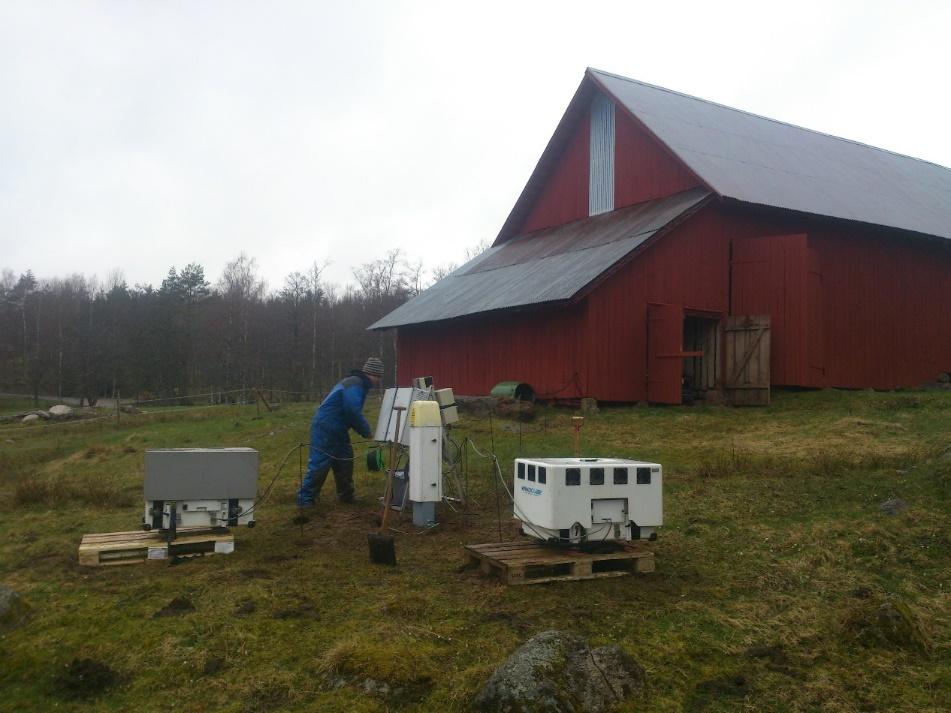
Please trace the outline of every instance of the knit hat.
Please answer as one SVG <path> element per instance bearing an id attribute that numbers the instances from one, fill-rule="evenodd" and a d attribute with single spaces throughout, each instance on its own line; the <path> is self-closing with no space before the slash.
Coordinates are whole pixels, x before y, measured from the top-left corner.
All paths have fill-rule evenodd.
<path id="1" fill-rule="evenodd" d="M 382 377 L 384 372 L 384 366 L 382 360 L 376 357 L 371 357 L 368 357 L 362 368 L 362 372 L 371 376 Z"/>

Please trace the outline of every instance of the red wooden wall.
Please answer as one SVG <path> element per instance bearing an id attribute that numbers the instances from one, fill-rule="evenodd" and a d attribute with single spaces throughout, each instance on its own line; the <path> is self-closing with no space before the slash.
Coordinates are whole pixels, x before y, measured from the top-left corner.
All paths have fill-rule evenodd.
<path id="1" fill-rule="evenodd" d="M 504 312 L 400 329 L 398 336 L 397 378 L 399 384 L 408 384 L 415 376 L 433 376 L 438 387 L 450 386 L 460 395 L 485 395 L 498 381 L 521 380 L 531 384 L 538 394 L 569 398 L 584 396 L 588 386 L 584 383 L 586 351 L 584 347 L 585 304 L 556 308 L 538 308 L 517 312 Z"/>
<path id="2" fill-rule="evenodd" d="M 817 310 L 813 332 L 823 346 L 822 385 L 852 388 L 894 388 L 933 382 L 940 373 L 951 369 L 951 246 L 945 244 L 848 226 L 837 228 L 822 227 L 810 235 L 810 245 L 817 257 L 811 278 L 821 306 Z"/>
<path id="3" fill-rule="evenodd" d="M 585 113 L 579 122 L 565 150 L 519 232 L 526 233 L 588 217 L 589 201 L 590 126 L 589 114 Z"/>
<path id="4" fill-rule="evenodd" d="M 589 355 L 588 386 L 595 398 L 617 401 L 639 401 L 647 399 L 647 303 L 672 304 L 684 309 L 726 315 L 729 309 L 729 242 L 737 227 L 712 205 L 659 239 L 593 291 L 587 299 L 589 314 L 588 334 L 591 341 L 605 346 Z"/>
<path id="5" fill-rule="evenodd" d="M 814 293 L 810 279 L 810 253 L 807 235 L 801 234 L 735 239 L 732 245 L 731 274 L 731 313 L 735 315 L 770 315 L 771 346 L 770 377 L 774 385 L 822 386 L 821 371 L 814 374 L 810 367 L 810 354 L 820 361 L 822 357 L 809 349 L 814 336 L 815 324 L 811 319 L 818 295 Z"/>
<path id="6" fill-rule="evenodd" d="M 622 207 L 675 194 L 700 185 L 699 181 L 660 143 L 622 109 L 617 107 L 615 113 L 615 208 Z"/>

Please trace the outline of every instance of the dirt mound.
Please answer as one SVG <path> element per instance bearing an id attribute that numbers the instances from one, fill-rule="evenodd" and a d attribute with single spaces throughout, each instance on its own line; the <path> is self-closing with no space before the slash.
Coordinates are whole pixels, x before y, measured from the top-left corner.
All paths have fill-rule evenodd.
<path id="1" fill-rule="evenodd" d="M 899 648 L 916 650 L 927 654 L 931 648 L 931 640 L 916 614 L 903 602 L 897 599 L 879 600 L 874 596 L 859 601 L 850 613 L 845 623 L 846 636 L 864 646 L 890 649 Z"/>
<path id="2" fill-rule="evenodd" d="M 178 616 L 194 612 L 195 608 L 192 602 L 187 597 L 176 597 L 161 609 L 154 614 L 154 618 L 158 618 L 170 616 Z"/>
<path id="3" fill-rule="evenodd" d="M 97 660 L 85 658 L 76 658 L 55 678 L 54 685 L 58 693 L 68 699 L 84 699 L 97 696 L 118 682 L 119 676 L 111 667 Z"/>

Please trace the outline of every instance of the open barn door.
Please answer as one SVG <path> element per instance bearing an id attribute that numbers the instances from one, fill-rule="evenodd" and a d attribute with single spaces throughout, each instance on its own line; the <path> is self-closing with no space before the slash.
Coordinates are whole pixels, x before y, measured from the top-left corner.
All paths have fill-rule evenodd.
<path id="1" fill-rule="evenodd" d="M 682 400 L 683 346 L 683 310 L 679 305 L 648 303 L 647 340 L 647 398 L 650 403 L 673 404 L 680 404 Z"/>
<path id="2" fill-rule="evenodd" d="M 770 396 L 770 315 L 748 315 L 727 317 L 725 329 L 725 393 L 728 401 L 734 405 L 768 405 Z"/>

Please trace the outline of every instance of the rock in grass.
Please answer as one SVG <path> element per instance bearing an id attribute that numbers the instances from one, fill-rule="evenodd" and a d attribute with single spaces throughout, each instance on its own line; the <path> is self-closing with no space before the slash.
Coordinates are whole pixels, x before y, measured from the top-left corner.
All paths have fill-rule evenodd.
<path id="1" fill-rule="evenodd" d="M 49 410 L 50 416 L 54 418 L 71 418 L 74 414 L 74 408 L 61 404 L 53 406 Z"/>
<path id="2" fill-rule="evenodd" d="M 602 711 L 629 697 L 644 685 L 644 670 L 619 647 L 611 646 L 592 649 L 579 637 L 559 631 L 546 631 L 531 638 L 511 655 L 492 675 L 476 699 L 476 706 L 482 710 L 518 713 L 531 711 L 566 712 Z"/>
<path id="3" fill-rule="evenodd" d="M 12 630 L 25 622 L 29 614 L 29 608 L 19 593 L 7 587 L 0 585 L 0 630 Z"/>
<path id="4" fill-rule="evenodd" d="M 882 512 L 888 515 L 896 515 L 907 507 L 907 503 L 903 500 L 898 498 L 894 498 L 885 501 L 880 504 L 879 509 Z"/>
<path id="5" fill-rule="evenodd" d="M 28 414 L 21 419 L 21 423 L 32 423 L 40 421 L 40 416 L 33 414 Z"/>

